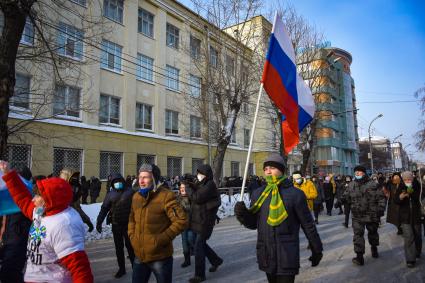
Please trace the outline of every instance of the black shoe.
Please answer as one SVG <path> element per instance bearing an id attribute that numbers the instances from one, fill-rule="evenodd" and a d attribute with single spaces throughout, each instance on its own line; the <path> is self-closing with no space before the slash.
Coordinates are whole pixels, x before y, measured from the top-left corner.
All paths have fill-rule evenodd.
<path id="1" fill-rule="evenodd" d="M 338 215 L 342 215 L 343 213 L 341 210 L 338 214 Z"/>
<path id="2" fill-rule="evenodd" d="M 416 258 L 419 258 L 417 259 L 421 258 L 421 253 L 419 251 L 416 255 Z"/>
<path id="3" fill-rule="evenodd" d="M 222 258 L 221 261 L 218 265 L 213 265 L 209 268 L 209 272 L 215 272 L 218 268 L 223 262 Z"/>
<path id="4" fill-rule="evenodd" d="M 415 262 L 407 262 L 407 267 L 410 268 L 414 268 L 415 266 Z"/>
<path id="5" fill-rule="evenodd" d="M 119 269 L 117 273 L 116 273 L 114 277 L 116 278 L 120 278 L 126 274 L 126 271 L 123 269 Z"/>
<path id="6" fill-rule="evenodd" d="M 364 259 L 362 254 L 357 254 L 357 256 L 356 257 L 352 259 L 352 262 L 357 265 L 362 266 L 364 265 Z"/>
<path id="7" fill-rule="evenodd" d="M 191 265 L 190 256 L 190 254 L 189 253 L 185 253 L 184 256 L 184 261 L 181 265 L 182 269 L 183 268 L 187 267 Z"/>
<path id="8" fill-rule="evenodd" d="M 346 223 L 342 223 L 342 225 L 346 228 L 348 228 L 348 224 Z"/>
<path id="9" fill-rule="evenodd" d="M 316 219 L 315 222 L 316 225 L 320 224 L 319 223 L 318 219 Z"/>
<path id="10" fill-rule="evenodd" d="M 403 233 L 402 229 L 399 227 L 397 233 L 397 235 L 402 235 Z"/>
<path id="11" fill-rule="evenodd" d="M 195 276 L 189 279 L 189 283 L 196 283 L 205 281 L 206 279 L 205 277 Z"/>
<path id="12" fill-rule="evenodd" d="M 371 249 L 372 256 L 373 258 L 377 258 L 379 257 L 378 250 L 376 246 L 372 246 Z"/>

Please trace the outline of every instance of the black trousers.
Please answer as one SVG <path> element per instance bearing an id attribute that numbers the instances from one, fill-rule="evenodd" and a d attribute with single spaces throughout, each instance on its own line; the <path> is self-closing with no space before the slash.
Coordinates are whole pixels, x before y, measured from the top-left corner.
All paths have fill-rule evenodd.
<path id="1" fill-rule="evenodd" d="M 268 282 L 273 283 L 293 283 L 295 279 L 295 275 L 278 275 L 266 273 L 267 275 Z"/>
<path id="2" fill-rule="evenodd" d="M 327 212 L 329 215 L 332 211 L 334 203 L 334 196 L 333 196 L 328 199 L 326 199 L 326 206 Z"/>
<path id="3" fill-rule="evenodd" d="M 126 248 L 128 253 L 131 264 L 133 264 L 135 255 L 130 240 L 128 236 L 128 225 L 124 224 L 122 225 L 112 224 L 112 229 L 115 248 L 118 265 L 120 269 L 125 270 L 125 265 L 124 244 Z"/>
<path id="4" fill-rule="evenodd" d="M 318 219 L 322 205 L 321 203 L 314 203 L 313 205 L 313 209 L 315 220 L 319 221 L 318 220 Z"/>
<path id="5" fill-rule="evenodd" d="M 26 261 L 27 245 L 26 241 L 22 241 L 14 244 L 8 244 L 4 246 L 1 250 L 0 255 L 1 260 L 0 275 L 0 282 L 5 283 L 24 283 L 24 269 Z"/>
<path id="6" fill-rule="evenodd" d="M 344 204 L 344 209 L 345 219 L 345 223 L 348 227 L 349 222 L 349 218 L 351 210 L 351 208 L 350 204 Z"/>
<path id="7" fill-rule="evenodd" d="M 379 222 L 363 222 L 356 219 L 352 219 L 352 226 L 354 235 L 353 236 L 354 249 L 355 253 L 364 254 L 365 252 L 365 242 L 364 235 L 366 229 L 368 232 L 368 239 L 370 246 L 379 246 L 379 236 L 378 232 Z"/>

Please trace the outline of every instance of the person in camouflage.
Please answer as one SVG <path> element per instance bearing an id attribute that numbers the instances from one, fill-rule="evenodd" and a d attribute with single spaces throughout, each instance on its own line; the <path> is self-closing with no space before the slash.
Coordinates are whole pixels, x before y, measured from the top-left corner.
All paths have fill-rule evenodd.
<path id="1" fill-rule="evenodd" d="M 361 166 L 357 166 L 354 168 L 355 174 L 355 179 L 349 185 L 343 196 L 347 204 L 350 205 L 352 213 L 352 224 L 354 236 L 353 235 L 354 250 L 357 256 L 352 260 L 354 264 L 360 265 L 364 265 L 365 241 L 364 237 L 365 227 L 368 231 L 368 238 L 371 249 L 372 257 L 377 258 L 378 254 L 377 246 L 379 245 L 379 237 L 378 230 L 380 217 L 383 216 L 385 210 L 386 200 L 385 196 L 378 184 L 367 176 L 365 167 Z"/>

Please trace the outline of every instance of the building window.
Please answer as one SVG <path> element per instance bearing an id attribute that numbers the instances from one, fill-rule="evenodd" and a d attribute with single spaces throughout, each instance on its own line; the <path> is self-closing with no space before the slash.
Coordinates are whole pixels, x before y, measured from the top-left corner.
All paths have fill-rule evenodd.
<path id="1" fill-rule="evenodd" d="M 201 118 L 191 115 L 190 118 L 190 137 L 193 138 L 201 138 Z"/>
<path id="2" fill-rule="evenodd" d="M 143 164 L 155 164 L 155 159 L 156 159 L 155 155 L 137 154 L 137 171 L 136 169 L 137 173 L 139 169 Z"/>
<path id="3" fill-rule="evenodd" d="M 218 66 L 218 52 L 215 48 L 211 47 L 210 48 L 210 65 L 215 68 L 219 67 Z"/>
<path id="4" fill-rule="evenodd" d="M 59 176 L 61 169 L 68 168 L 74 171 L 79 171 L 83 176 L 82 167 L 82 150 L 80 149 L 55 148 L 53 150 L 53 176 Z"/>
<path id="5" fill-rule="evenodd" d="M 102 40 L 101 68 L 110 70 L 118 72 L 122 72 L 122 47 L 116 44 L 106 40 Z"/>
<path id="6" fill-rule="evenodd" d="M 199 59 L 200 56 L 201 40 L 191 35 L 190 38 L 190 55 L 192 59 Z"/>
<path id="7" fill-rule="evenodd" d="M 53 115 L 61 115 L 79 118 L 80 116 L 80 89 L 74 87 L 63 85 L 57 85 L 56 87 L 55 94 L 53 98 Z"/>
<path id="8" fill-rule="evenodd" d="M 148 82 L 153 82 L 153 65 L 154 59 L 151 58 L 147 56 L 140 54 L 138 54 L 138 59 L 139 63 L 137 67 L 137 78 L 143 80 L 150 81 Z"/>
<path id="9" fill-rule="evenodd" d="M 197 170 L 200 166 L 204 164 L 204 159 L 194 158 L 192 158 L 192 175 L 196 176 L 197 172 Z"/>
<path id="10" fill-rule="evenodd" d="M 249 107 L 248 102 L 244 102 L 243 104 L 242 102 L 242 113 L 246 115 L 249 114 Z"/>
<path id="11" fill-rule="evenodd" d="M 197 76 L 190 74 L 189 81 L 190 79 L 190 94 L 194 97 L 199 97 L 201 93 L 201 78 Z"/>
<path id="12" fill-rule="evenodd" d="M 235 74 L 235 59 L 230 56 L 231 55 L 226 55 L 226 69 L 227 75 L 232 76 L 236 75 Z"/>
<path id="13" fill-rule="evenodd" d="M 139 8 L 138 13 L 138 32 L 139 32 L 149 37 L 153 38 L 154 19 L 154 15 L 151 13 L 143 9 Z"/>
<path id="14" fill-rule="evenodd" d="M 234 126 L 231 136 L 230 144 L 231 143 L 236 144 L 237 140 L 236 142 L 236 126 Z"/>
<path id="15" fill-rule="evenodd" d="M 82 60 L 83 54 L 83 41 L 84 35 L 82 31 L 72 26 L 63 23 L 59 23 L 58 40 L 58 47 L 59 45 L 58 53 L 65 56 L 78 60 Z"/>
<path id="16" fill-rule="evenodd" d="M 166 110 L 165 116 L 165 130 L 166 134 L 178 134 L 178 112 L 169 110 Z"/>
<path id="17" fill-rule="evenodd" d="M 254 167 L 253 163 L 249 163 L 248 168 L 248 176 L 252 176 L 256 173 L 254 171 Z"/>
<path id="18" fill-rule="evenodd" d="M 167 177 L 171 177 L 180 176 L 182 175 L 182 158 L 180 157 L 167 157 Z"/>
<path id="19" fill-rule="evenodd" d="M 6 150 L 6 157 L 8 158 L 10 165 L 11 168 L 20 168 L 23 166 L 27 166 L 29 169 L 31 166 L 31 146 L 29 145 L 15 144 L 8 144 Z"/>
<path id="20" fill-rule="evenodd" d="M 20 43 L 31 45 L 35 44 L 34 43 L 34 37 L 35 35 L 34 30 L 34 26 L 30 19 L 27 18 L 23 32 L 21 38 Z"/>
<path id="21" fill-rule="evenodd" d="M 118 173 L 121 174 L 122 170 L 122 158 L 123 154 L 118 152 L 100 152 L 100 170 L 99 175 L 101 180 L 106 180 L 110 174 Z"/>
<path id="22" fill-rule="evenodd" d="M 144 104 L 138 103 L 136 103 L 136 129 L 151 130 L 152 130 L 152 106 Z"/>
<path id="23" fill-rule="evenodd" d="M 239 164 L 241 163 L 237 162 L 233 162 L 232 160 L 231 165 L 231 176 L 234 177 L 238 177 L 240 176 L 239 169 Z"/>
<path id="24" fill-rule="evenodd" d="M 244 147 L 247 148 L 249 147 L 250 139 L 250 129 L 244 129 Z"/>
<path id="25" fill-rule="evenodd" d="M 173 48 L 178 49 L 179 47 L 179 29 L 176 27 L 168 23 L 166 25 L 166 45 Z"/>
<path id="26" fill-rule="evenodd" d="M 82 6 L 86 7 L 86 0 L 71 0 L 71 2 L 73 2 Z"/>
<path id="27" fill-rule="evenodd" d="M 123 0 L 104 0 L 104 7 L 103 12 L 105 17 L 114 21 L 118 22 L 122 24 L 123 20 Z"/>
<path id="28" fill-rule="evenodd" d="M 102 123 L 107 123 L 119 125 L 120 107 L 120 99 L 118 98 L 106 95 L 100 95 L 100 101 L 99 118 L 99 122 Z"/>
<path id="29" fill-rule="evenodd" d="M 14 95 L 11 97 L 10 101 L 10 105 L 13 106 L 22 108 L 29 109 L 30 91 L 30 77 L 24 75 L 16 74 L 15 79 Z"/>
<path id="30" fill-rule="evenodd" d="M 173 67 L 168 65 L 166 65 L 166 69 L 167 75 L 166 80 L 167 78 L 167 88 L 177 91 L 179 90 L 179 69 Z"/>

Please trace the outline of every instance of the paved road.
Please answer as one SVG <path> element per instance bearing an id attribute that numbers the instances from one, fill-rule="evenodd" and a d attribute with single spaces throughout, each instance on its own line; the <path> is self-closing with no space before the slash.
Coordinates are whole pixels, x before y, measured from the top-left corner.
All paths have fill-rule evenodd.
<path id="1" fill-rule="evenodd" d="M 320 235 L 324 244 L 324 257 L 318 267 L 311 268 L 308 258 L 311 252 L 306 249 L 307 242 L 301 231 L 301 266 L 300 273 L 296 278 L 296 282 L 370 282 L 425 283 L 425 254 L 417 263 L 416 269 L 406 269 L 404 258 L 403 243 L 401 236 L 397 236 L 395 227 L 390 224 L 383 224 L 379 230 L 381 237 L 381 244 L 379 248 L 380 258 L 376 259 L 371 258 L 368 244 L 365 259 L 365 266 L 359 267 L 352 264 L 351 260 L 354 255 L 352 244 L 352 228 L 347 229 L 341 225 L 343 216 L 322 216 L 318 227 Z M 247 230 L 240 226 L 234 217 L 229 217 L 221 221 L 214 231 L 209 243 L 224 260 L 224 264 L 220 267 L 216 273 L 207 273 L 207 282 L 267 282 L 264 273 L 258 270 L 255 255 L 256 231 Z M 114 283 L 131 282 L 131 268 L 128 263 L 127 267 L 128 272 L 122 279 L 116 279 L 112 276 L 117 270 L 114 247 L 112 239 L 93 241 L 86 246 L 93 270 L 96 282 Z M 194 264 L 184 269 L 180 268 L 183 258 L 181 244 L 181 238 L 177 237 L 174 242 L 175 249 L 173 275 L 173 282 L 187 282 L 189 278 L 193 276 Z M 156 282 L 152 277 L 150 282 Z"/>

